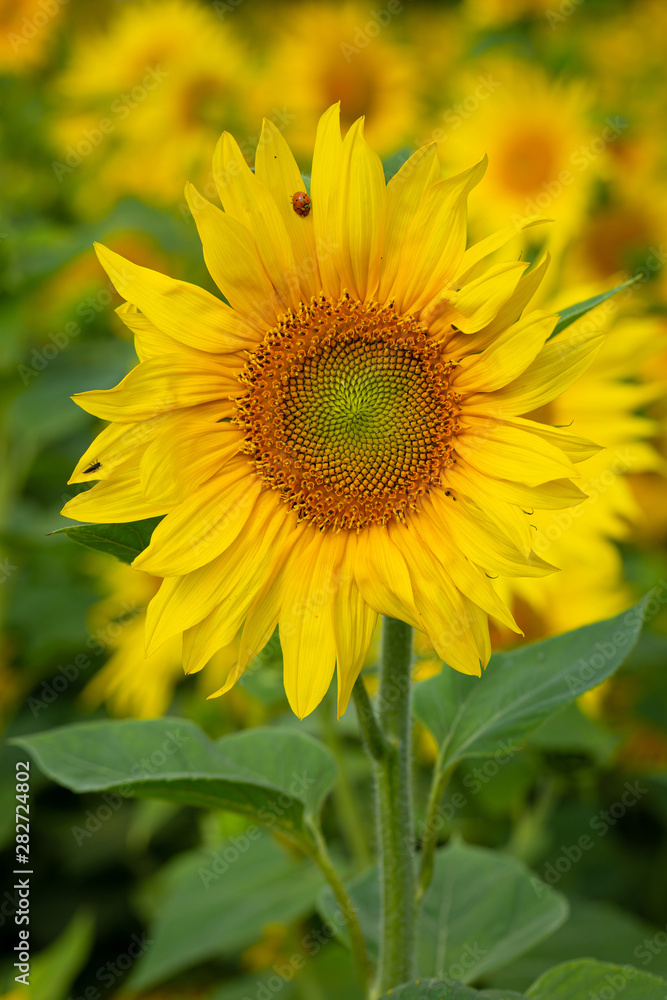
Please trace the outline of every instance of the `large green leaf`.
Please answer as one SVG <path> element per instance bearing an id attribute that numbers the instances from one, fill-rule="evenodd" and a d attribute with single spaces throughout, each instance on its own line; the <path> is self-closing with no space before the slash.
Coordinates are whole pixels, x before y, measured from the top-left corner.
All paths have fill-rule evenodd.
<path id="1" fill-rule="evenodd" d="M 64 534 L 72 540 L 88 548 L 112 555 L 124 562 L 131 563 L 149 544 L 153 531 L 162 518 L 154 517 L 133 522 L 114 524 L 78 524 L 65 526 L 49 533 L 50 535 Z"/>
<path id="2" fill-rule="evenodd" d="M 310 737 L 290 730 L 260 728 L 237 733 L 213 743 L 192 721 L 175 718 L 90 722 L 17 738 L 12 742 L 28 751 L 46 775 L 76 792 L 117 791 L 127 795 L 164 799 L 191 805 L 231 810 L 292 835 L 308 835 L 308 820 L 315 817 L 336 776 L 336 764 L 326 747 Z"/>
<path id="3" fill-rule="evenodd" d="M 415 1000 L 526 1000 L 525 996 L 514 992 L 490 990 L 478 991 L 472 988 L 452 980 L 430 980 L 418 980 L 414 983 L 405 984 L 382 995 L 381 1000 Z"/>
<path id="4" fill-rule="evenodd" d="M 462 844 L 451 844 L 436 852 L 434 876 L 422 902 L 417 938 L 417 968 L 421 976 L 451 979 L 469 982 L 490 971 L 504 966 L 561 925 L 568 915 L 566 898 L 540 882 L 540 893 L 535 890 L 536 879 L 519 860 L 494 851 Z M 379 948 L 380 890 L 377 872 L 374 868 L 350 884 L 349 889 L 359 913 L 371 957 L 377 957 Z M 335 926 L 341 926 L 335 919 L 336 904 L 330 890 L 325 890 L 319 903 L 324 915 Z"/>
<path id="5" fill-rule="evenodd" d="M 433 735 L 441 747 L 440 766 L 444 769 L 467 757 L 510 756 L 521 742 L 547 718 L 575 700 L 577 696 L 601 683 L 618 668 L 634 645 L 640 633 L 650 593 L 633 608 L 617 616 L 538 643 L 493 656 L 482 678 L 469 677 L 446 667 L 439 675 L 417 684 L 414 690 L 414 710 L 417 717 Z"/>
<path id="6" fill-rule="evenodd" d="M 664 1000 L 667 995 L 667 981 L 628 965 L 617 965 L 601 963 L 591 959 L 568 962 L 546 972 L 529 988 L 526 995 L 533 1000 L 589 1000 L 593 997 L 616 998 L 623 1000 Z"/>
<path id="7" fill-rule="evenodd" d="M 656 954 L 647 944 L 652 944 L 655 937 L 662 933 L 659 929 L 616 907 L 598 901 L 570 899 L 571 912 L 567 921 L 554 933 L 501 971 L 494 974 L 489 982 L 496 987 L 508 987 L 524 990 L 539 976 L 556 964 L 575 959 L 592 958 L 602 962 L 650 964 L 652 973 L 667 978 L 667 950 L 658 950 Z"/>
<path id="8" fill-rule="evenodd" d="M 638 281 L 638 276 L 634 276 L 618 286 L 568 307 L 560 312 L 560 319 L 552 333 L 552 337 L 556 335 L 576 321 L 601 304 L 624 289 L 628 288 Z"/>
<path id="9" fill-rule="evenodd" d="M 259 835 L 252 838 L 245 834 L 231 838 L 216 848 L 190 852 L 171 863 L 162 874 L 163 884 L 156 910 L 156 917 L 148 932 L 150 943 L 129 981 L 131 990 L 144 990 L 200 962 L 217 957 L 231 957 L 257 941 L 268 924 L 288 924 L 306 915 L 312 910 L 323 880 L 318 871 L 308 862 L 294 858 L 281 848 L 265 833 L 257 831 Z"/>

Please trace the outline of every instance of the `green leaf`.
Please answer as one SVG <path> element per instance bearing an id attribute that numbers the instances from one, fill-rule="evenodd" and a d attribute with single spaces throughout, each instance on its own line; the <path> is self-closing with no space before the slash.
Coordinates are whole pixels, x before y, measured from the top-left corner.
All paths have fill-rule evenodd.
<path id="1" fill-rule="evenodd" d="M 316 817 L 336 775 L 336 765 L 329 751 L 313 738 L 290 730 L 259 728 L 229 735 L 214 743 L 195 724 L 187 720 L 167 717 L 162 719 L 91 722 L 15 738 L 12 742 L 28 751 L 47 776 L 75 792 L 111 791 L 148 798 L 156 798 L 197 806 L 232 810 L 297 838 L 310 837 L 308 822 Z"/>
<path id="2" fill-rule="evenodd" d="M 612 733 L 599 724 L 582 713 L 576 702 L 571 702 L 563 709 L 548 718 L 528 739 L 527 745 L 531 748 L 551 752 L 584 754 L 597 764 L 604 766 L 609 764 L 613 754 L 621 739 L 619 735 Z"/>
<path id="3" fill-rule="evenodd" d="M 555 336 L 590 311 L 621 291 L 631 286 L 639 280 L 640 275 L 636 275 L 616 287 L 566 308 L 560 312 L 560 319 L 555 328 L 551 336 Z"/>
<path id="4" fill-rule="evenodd" d="M 568 907 L 565 898 L 541 882 L 517 859 L 489 850 L 462 844 L 451 844 L 436 852 L 433 880 L 423 899 L 417 934 L 417 965 L 420 975 L 469 982 L 508 963 L 560 926 L 567 917 Z M 379 951 L 380 889 L 377 870 L 373 869 L 349 884 L 350 895 L 357 907 L 371 957 L 376 959 Z M 340 921 L 335 921 L 336 904 L 330 890 L 325 890 L 319 905 L 325 918 L 340 929 Z"/>
<path id="5" fill-rule="evenodd" d="M 138 521 L 118 524 L 79 524 L 63 527 L 50 532 L 49 535 L 64 534 L 72 540 L 88 548 L 109 554 L 126 563 L 131 563 L 149 544 L 153 531 L 162 518 L 154 517 Z"/>
<path id="6" fill-rule="evenodd" d="M 491 983 L 497 987 L 510 987 L 524 990 L 539 976 L 552 967 L 567 960 L 590 958 L 620 964 L 639 962 L 647 965 L 650 961 L 652 973 L 667 978 L 667 950 L 655 952 L 647 947 L 662 930 L 614 906 L 596 901 L 570 899 L 571 916 L 554 934 L 492 977 Z"/>
<path id="7" fill-rule="evenodd" d="M 439 675 L 414 685 L 414 713 L 441 745 L 441 766 L 443 770 L 466 758 L 513 754 L 519 744 L 546 719 L 573 701 L 582 693 L 598 685 L 618 668 L 637 641 L 651 593 L 635 606 L 614 618 L 587 626 L 545 641 L 493 656 L 482 678 L 469 677 L 446 667 Z"/>
<path id="8" fill-rule="evenodd" d="M 616 965 L 598 962 L 590 959 L 564 963 L 546 972 L 529 988 L 526 995 L 533 1000 L 589 1000 L 593 997 L 617 997 L 621 1000 L 664 1000 L 667 995 L 667 981 L 628 965 Z"/>
<path id="9" fill-rule="evenodd" d="M 26 991 L 33 1000 L 63 1000 L 68 994 L 71 986 L 89 955 L 93 938 L 93 916 L 82 912 L 75 916 L 60 936 L 46 949 L 37 954 L 31 964 L 30 975 L 30 990 Z"/>
<path id="10" fill-rule="evenodd" d="M 383 994 L 380 1000 L 408 1000 L 526 1000 L 525 996 L 513 992 L 489 990 L 479 991 L 452 980 L 430 980 L 418 980 L 414 983 L 402 985 L 388 993 Z"/>
<path id="11" fill-rule="evenodd" d="M 200 962 L 219 957 L 232 957 L 261 938 L 264 928 L 271 923 L 286 925 L 305 916 L 312 910 L 323 880 L 318 871 L 309 863 L 291 856 L 272 841 L 266 833 L 250 828 L 246 833 L 230 838 L 213 849 L 189 852 L 168 865 L 161 875 L 163 882 L 154 923 L 150 926 L 148 937 L 151 943 L 139 961 L 128 983 L 130 990 L 144 990 Z"/>

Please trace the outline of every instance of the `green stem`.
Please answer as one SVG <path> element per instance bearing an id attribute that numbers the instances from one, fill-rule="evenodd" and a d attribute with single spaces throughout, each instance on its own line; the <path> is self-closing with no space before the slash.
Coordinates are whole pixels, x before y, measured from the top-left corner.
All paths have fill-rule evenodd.
<path id="1" fill-rule="evenodd" d="M 439 825 L 439 817 L 441 801 L 450 777 L 454 769 L 453 767 L 443 769 L 439 759 L 435 768 L 429 796 L 422 846 L 420 871 L 416 894 L 417 903 L 420 903 L 432 880 L 435 850 L 437 846 L 437 833 Z"/>
<path id="2" fill-rule="evenodd" d="M 353 855 L 356 869 L 360 871 L 370 866 L 371 862 L 368 839 L 361 820 L 358 803 L 348 771 L 345 753 L 338 734 L 339 729 L 332 717 L 331 713 L 325 711 L 323 715 L 325 738 L 338 766 L 338 778 L 333 790 L 334 801 L 344 837 Z"/>
<path id="3" fill-rule="evenodd" d="M 384 754 L 375 761 L 376 801 L 382 901 L 380 954 L 376 988 L 378 995 L 413 978 L 416 921 L 411 778 L 411 715 L 410 711 L 412 634 L 410 626 L 395 619 L 384 618 L 380 688 L 378 696 L 379 729 L 384 742 Z"/>
<path id="4" fill-rule="evenodd" d="M 366 991 L 370 982 L 371 972 L 370 963 L 368 958 L 365 941 L 356 910 L 343 882 L 331 861 L 322 833 L 317 826 L 312 826 L 311 830 L 316 846 L 308 848 L 308 853 L 321 870 L 331 889 L 339 905 L 344 918 L 350 942 L 351 953 L 356 974 L 359 982 Z"/>
<path id="5" fill-rule="evenodd" d="M 353 688 L 353 695 L 365 747 L 369 755 L 376 761 L 382 760 L 387 752 L 387 744 L 375 716 L 362 676 L 360 674 Z"/>

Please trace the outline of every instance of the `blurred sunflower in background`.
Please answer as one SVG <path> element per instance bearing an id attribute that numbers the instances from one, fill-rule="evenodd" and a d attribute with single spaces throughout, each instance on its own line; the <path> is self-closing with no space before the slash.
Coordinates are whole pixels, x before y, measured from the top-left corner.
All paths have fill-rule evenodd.
<path id="1" fill-rule="evenodd" d="M 247 55 L 239 38 L 227 28 L 212 8 L 190 0 L 167 0 L 159 3 L 120 4 L 107 25 L 94 30 L 87 25 L 74 39 L 66 65 L 56 82 L 60 112 L 53 121 L 52 143 L 60 152 L 61 172 L 66 178 L 73 168 L 85 163 L 86 182 L 77 185 L 74 197 L 85 213 L 97 212 L 124 195 L 133 195 L 153 204 L 173 204 L 181 200 L 184 176 L 202 183 L 208 178 L 210 144 L 219 132 L 217 125 L 221 118 L 243 129 L 241 92 L 250 69 Z"/>

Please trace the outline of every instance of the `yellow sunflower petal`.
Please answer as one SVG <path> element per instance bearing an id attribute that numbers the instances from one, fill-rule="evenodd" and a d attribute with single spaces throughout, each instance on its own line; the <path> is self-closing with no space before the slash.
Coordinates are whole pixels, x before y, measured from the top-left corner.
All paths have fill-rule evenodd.
<path id="1" fill-rule="evenodd" d="M 342 141 L 340 131 L 340 101 L 327 110 L 319 120 L 313 156 L 311 182 L 312 214 L 324 293 L 338 297 L 341 291 L 341 283 L 334 258 L 334 253 L 342 247 L 345 236 L 340 230 L 338 224 L 338 200 L 340 188 L 340 176 L 342 149 Z"/>
<path id="2" fill-rule="evenodd" d="M 471 273 L 479 263 L 512 240 L 523 230 L 554 220 L 544 216 L 528 216 L 501 230 L 472 245 L 463 255 L 459 272 L 455 280 L 456 285 L 462 284 L 469 280 Z"/>
<path id="3" fill-rule="evenodd" d="M 466 401 L 470 409 L 487 408 L 499 416 L 521 414 L 534 410 L 549 402 L 575 382 L 591 363 L 605 340 L 605 336 L 597 333 L 576 334 L 568 338 L 558 337 L 552 339 L 529 367 L 513 382 L 492 394 L 471 397 Z"/>
<path id="4" fill-rule="evenodd" d="M 162 433 L 147 448 L 141 460 L 140 469 L 143 493 L 147 499 L 162 499 L 168 502 L 179 502 L 222 468 L 226 462 L 241 450 L 244 440 L 243 431 L 228 422 L 217 423 L 183 419 L 174 427 Z"/>
<path id="5" fill-rule="evenodd" d="M 257 342 L 256 332 L 225 304 L 200 287 L 173 279 L 156 271 L 134 264 L 100 244 L 95 244 L 97 256 L 119 293 L 138 308 L 159 329 L 176 340 L 196 349 L 216 353 L 233 352 Z"/>
<path id="6" fill-rule="evenodd" d="M 346 710 L 354 683 L 359 675 L 368 652 L 377 620 L 377 614 L 365 601 L 355 581 L 354 568 L 357 561 L 356 545 L 357 537 L 351 534 L 346 540 L 345 551 L 340 565 L 333 605 L 333 621 L 337 663 L 338 691 L 337 713 L 339 718 Z"/>
<path id="7" fill-rule="evenodd" d="M 555 568 L 533 553 L 526 557 L 505 536 L 498 533 L 493 523 L 476 504 L 461 495 L 446 497 L 442 491 L 436 490 L 430 495 L 439 522 L 451 525 L 452 532 L 460 549 L 467 558 L 488 572 L 513 577 L 539 577 L 553 572 Z"/>
<path id="8" fill-rule="evenodd" d="M 459 291 L 447 290 L 438 295 L 422 312 L 422 319 L 429 324 L 429 331 L 432 336 L 441 330 L 454 327 L 466 334 L 475 333 L 489 324 L 497 315 L 500 310 L 513 296 L 523 273 L 529 265 L 525 262 L 512 261 L 499 263 L 490 268 L 483 276 L 465 285 Z"/>
<path id="9" fill-rule="evenodd" d="M 451 667 L 463 673 L 477 676 L 481 674 L 481 658 L 487 654 L 487 641 L 481 648 L 478 640 L 477 629 L 472 626 L 477 617 L 470 614 L 468 601 L 454 585 L 446 572 L 439 566 L 434 566 L 429 553 L 416 533 L 405 526 L 397 524 L 391 530 L 392 538 L 408 562 L 413 589 L 428 636 L 438 655 Z"/>
<path id="10" fill-rule="evenodd" d="M 356 583 L 365 601 L 378 613 L 402 620 L 420 629 L 424 627 L 415 604 L 415 599 L 406 562 L 401 553 L 392 542 L 389 532 L 377 525 L 373 525 L 360 533 L 357 539 L 354 573 Z"/>
<path id="11" fill-rule="evenodd" d="M 279 625 L 279 631 L 284 661 L 284 684 L 289 704 L 296 715 L 303 720 L 319 704 L 328 689 L 334 672 L 336 660 L 336 645 L 333 621 L 333 607 L 338 570 L 343 556 L 345 539 L 344 534 L 321 534 L 311 529 L 306 531 L 292 554 L 290 572 L 286 573 Z"/>
<path id="12" fill-rule="evenodd" d="M 458 391 L 493 391 L 514 380 L 532 363 L 542 349 L 558 320 L 558 316 L 534 311 L 513 325 L 503 334 L 495 338 L 494 342 L 479 355 L 471 355 L 461 360 L 452 377 Z"/>
<path id="13" fill-rule="evenodd" d="M 396 279 L 405 235 L 408 228 L 418 210 L 425 192 L 429 186 L 435 183 L 440 177 L 440 167 L 437 155 L 437 147 L 434 142 L 417 150 L 401 167 L 387 184 L 386 193 L 387 204 L 386 213 L 386 228 L 382 259 L 381 274 L 378 296 L 383 301 L 389 299 Z"/>
<path id="14" fill-rule="evenodd" d="M 265 330 L 274 325 L 277 317 L 284 311 L 284 306 L 278 298 L 270 278 L 265 269 L 256 245 L 251 235 L 245 227 L 202 197 L 190 183 L 186 188 L 186 198 L 197 227 L 202 243 L 206 265 L 215 283 L 234 309 L 240 313 L 241 319 L 259 330 Z"/>
<path id="15" fill-rule="evenodd" d="M 334 255 L 345 286 L 349 274 L 350 290 L 361 302 L 373 296 L 378 286 L 384 232 L 386 205 L 385 183 L 382 162 L 366 141 L 363 134 L 364 119 L 361 118 L 351 127 L 342 144 L 341 157 L 341 181 L 338 209 L 340 217 L 340 231 L 347 234 L 347 239 Z"/>
<path id="16" fill-rule="evenodd" d="M 480 163 L 456 176 L 436 182 L 427 191 L 406 233 L 394 293 L 397 310 L 403 312 L 409 310 L 416 312 L 433 299 L 454 277 L 459 268 L 465 250 L 466 234 L 466 201 L 468 193 L 481 179 L 486 168 L 486 157 Z"/>
<path id="17" fill-rule="evenodd" d="M 112 480 L 99 482 L 89 490 L 76 496 L 66 503 L 61 513 L 73 519 L 88 522 L 110 523 L 134 521 L 164 514 L 172 509 L 174 505 L 158 501 L 149 501 L 144 498 L 141 489 L 138 468 L 117 474 Z"/>
<path id="18" fill-rule="evenodd" d="M 458 453 L 470 466 L 488 475 L 516 480 L 530 486 L 536 486 L 551 480 L 567 477 L 577 477 L 578 473 L 573 464 L 559 448 L 537 435 L 521 429 L 477 419 L 471 415 L 466 418 L 467 429 L 457 437 L 456 448 Z"/>
<path id="19" fill-rule="evenodd" d="M 256 477 L 249 477 L 247 465 L 235 462 L 232 467 L 198 488 L 193 486 L 193 492 L 160 522 L 153 533 L 150 544 L 133 562 L 133 567 L 160 576 L 177 576 L 184 575 L 214 560 L 234 542 L 252 514 L 261 486 Z M 197 527 L 194 532 L 191 527 L 194 523 Z"/>
<path id="20" fill-rule="evenodd" d="M 247 530 L 238 535 L 225 551 L 209 562 L 186 575 L 166 578 L 148 608 L 146 622 L 147 653 L 151 653 L 170 637 L 200 622 L 225 600 L 238 593 L 243 593 L 250 572 L 261 582 L 263 569 L 271 565 L 273 544 L 289 520 L 288 514 L 271 491 L 261 494 L 254 508 L 254 517 L 247 522 Z"/>
<path id="21" fill-rule="evenodd" d="M 485 574 L 461 552 L 453 542 L 449 523 L 441 518 L 430 497 L 425 500 L 419 515 L 407 519 L 408 528 L 421 537 L 428 551 L 435 554 L 434 562 L 439 564 L 442 572 L 448 573 L 456 587 L 469 599 L 490 615 L 514 631 L 520 632 L 509 609 L 505 606 Z M 530 550 L 521 554 L 528 555 Z"/>
<path id="22" fill-rule="evenodd" d="M 269 191 L 249 168 L 237 143 L 229 133 L 224 131 L 215 149 L 213 160 L 213 175 L 225 213 L 245 227 L 250 232 L 259 251 L 265 270 L 285 307 L 297 308 L 299 287 L 296 277 L 296 264 L 282 216 Z"/>
<path id="23" fill-rule="evenodd" d="M 296 266 L 296 272 L 303 296 L 308 300 L 320 291 L 319 267 L 316 246 L 313 211 L 303 218 L 294 211 L 292 203 L 293 195 L 304 190 L 304 183 L 297 164 L 286 140 L 272 121 L 265 119 L 256 153 L 255 169 L 258 180 L 271 192 L 292 245 Z"/>
<path id="24" fill-rule="evenodd" d="M 229 398 L 230 394 L 241 395 L 244 390 L 227 364 L 177 355 L 168 355 L 141 362 L 115 388 L 108 390 L 94 390 L 71 397 L 83 410 L 103 419 L 129 423 L 153 419 L 168 411 Z M 241 362 L 235 359 L 236 371 L 240 370 Z M 231 408 L 220 405 L 222 411 L 231 412 Z"/>

